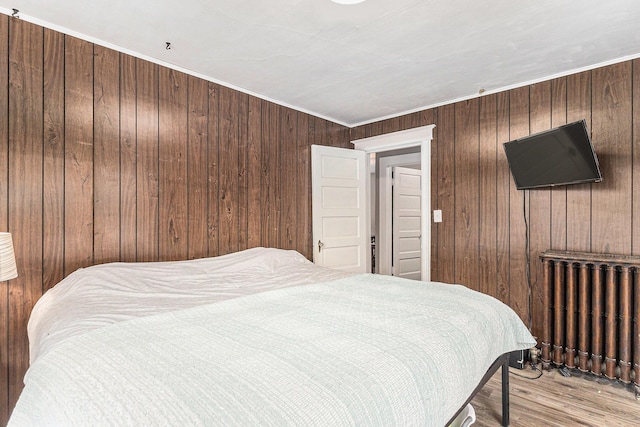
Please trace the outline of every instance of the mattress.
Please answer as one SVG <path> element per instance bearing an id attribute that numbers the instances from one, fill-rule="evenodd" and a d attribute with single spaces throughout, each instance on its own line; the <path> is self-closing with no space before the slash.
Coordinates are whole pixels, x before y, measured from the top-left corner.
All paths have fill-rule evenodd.
<path id="1" fill-rule="evenodd" d="M 93 283 L 106 281 L 109 291 L 93 293 L 123 297 L 111 288 L 123 280 L 133 289 L 172 289 L 189 301 L 173 307 L 168 296 L 141 298 L 152 302 L 152 309 L 133 298 L 143 309 L 120 307 L 117 317 L 104 309 L 93 322 L 90 309 L 74 307 L 77 290 L 85 285 L 64 283 L 51 302 L 45 293 L 44 304 L 55 306 L 58 299 L 70 310 L 85 314 L 76 322 L 71 315 L 62 323 L 64 335 L 51 330 L 57 339 L 42 344 L 25 377 L 25 388 L 10 419 L 9 426 L 66 425 L 307 425 L 311 426 L 400 425 L 442 426 L 461 407 L 494 360 L 503 353 L 533 346 L 536 342 L 517 315 L 500 301 L 457 284 L 428 283 L 371 274 L 352 275 L 319 268 L 297 254 L 284 251 L 261 249 L 250 252 L 267 260 L 253 259 L 249 264 L 262 277 L 252 279 L 234 262 L 245 263 L 246 252 L 222 259 L 218 267 L 231 270 L 235 285 L 231 287 L 218 268 L 212 271 L 192 261 L 186 271 L 170 262 L 164 276 L 147 264 L 154 275 L 121 273 L 120 280 L 87 273 Z M 212 300 L 194 298 L 167 273 L 172 269 L 217 277 L 230 292 L 210 291 Z M 39 307 L 32 327 L 41 334 L 52 309 Z M 197 279 L 182 277 L 182 283 L 200 283 Z M 60 316 L 66 310 L 54 309 Z"/>
<path id="2" fill-rule="evenodd" d="M 296 251 L 258 247 L 222 256 L 184 261 L 136 263 L 111 263 L 82 268 L 72 273 L 44 294 L 34 306 L 28 324 L 28 332 L 31 363 L 53 346 L 69 337 L 122 321 L 239 297 L 274 289 L 335 279 L 347 276 L 351 273 L 316 266 Z"/>

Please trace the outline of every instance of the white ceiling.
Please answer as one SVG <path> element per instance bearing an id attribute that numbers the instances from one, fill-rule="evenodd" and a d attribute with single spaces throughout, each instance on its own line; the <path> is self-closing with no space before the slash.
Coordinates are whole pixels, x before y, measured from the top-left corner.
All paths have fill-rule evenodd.
<path id="1" fill-rule="evenodd" d="M 640 0 L 370 0 L 354 5 L 340 5 L 328 0 L 57 0 L 0 0 L 0 12 L 10 14 L 14 7 L 21 18 L 211 80 L 349 126 L 353 126 L 426 108 L 526 84 L 573 72 L 640 56 Z M 165 42 L 171 42 L 171 49 L 165 49 Z"/>

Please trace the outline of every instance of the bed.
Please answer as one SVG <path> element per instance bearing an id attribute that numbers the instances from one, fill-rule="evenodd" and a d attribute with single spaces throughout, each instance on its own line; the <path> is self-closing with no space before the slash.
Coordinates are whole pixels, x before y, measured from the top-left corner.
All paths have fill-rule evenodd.
<path id="1" fill-rule="evenodd" d="M 255 248 L 219 257 L 176 262 L 104 264 L 77 270 L 43 295 L 34 308 L 29 321 L 30 366 L 24 380 L 25 387 L 10 418 L 9 426 L 64 425 L 401 425 L 444 426 L 463 410 L 479 384 L 506 362 L 505 353 L 534 346 L 536 342 L 515 312 L 497 300 L 459 285 L 420 282 L 380 275 L 350 273 L 318 267 L 294 251 L 265 248 Z"/>

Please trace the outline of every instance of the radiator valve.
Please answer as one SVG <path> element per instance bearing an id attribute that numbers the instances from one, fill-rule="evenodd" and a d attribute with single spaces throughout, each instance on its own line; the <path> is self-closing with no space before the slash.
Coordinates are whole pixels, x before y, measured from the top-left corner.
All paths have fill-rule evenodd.
<path id="1" fill-rule="evenodd" d="M 540 349 L 536 347 L 532 347 L 529 351 L 529 356 L 531 367 L 534 371 L 536 368 L 538 363 L 538 359 L 541 353 Z"/>

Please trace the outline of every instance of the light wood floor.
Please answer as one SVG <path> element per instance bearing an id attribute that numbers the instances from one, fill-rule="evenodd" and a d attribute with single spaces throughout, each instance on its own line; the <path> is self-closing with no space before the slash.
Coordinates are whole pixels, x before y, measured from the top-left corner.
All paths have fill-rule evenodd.
<path id="1" fill-rule="evenodd" d="M 640 426 L 640 401 L 635 399 L 633 387 L 573 371 L 571 377 L 563 377 L 558 370 L 544 371 L 542 377 L 536 380 L 529 380 L 518 377 L 514 374 L 534 376 L 538 373 L 528 368 L 524 370 L 512 369 L 510 376 L 510 405 L 511 427 L 565 427 L 569 426 L 620 427 Z M 477 420 L 473 427 L 489 427 L 500 426 L 501 414 L 501 400 L 500 369 L 471 402 L 476 412 Z"/>

